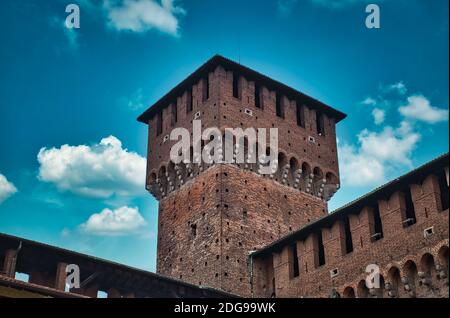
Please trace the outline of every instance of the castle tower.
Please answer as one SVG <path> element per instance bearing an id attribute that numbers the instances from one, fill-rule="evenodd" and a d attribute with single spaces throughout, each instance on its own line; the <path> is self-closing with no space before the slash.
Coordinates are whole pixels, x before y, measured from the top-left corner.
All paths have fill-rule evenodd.
<path id="1" fill-rule="evenodd" d="M 344 114 L 310 97 L 254 71 L 220 56 L 214 56 L 142 114 L 137 120 L 149 125 L 147 174 L 146 189 L 159 200 L 157 272 L 195 284 L 213 287 L 245 296 L 251 296 L 251 274 L 248 269 L 248 252 L 258 249 L 327 214 L 327 202 L 340 186 L 336 145 L 335 124 L 345 118 Z M 272 175 L 260 175 L 258 164 L 175 164 L 170 161 L 170 149 L 176 142 L 169 139 L 170 132 L 177 127 L 184 127 L 192 134 L 192 122 L 201 119 L 202 128 L 217 127 L 222 131 L 226 128 L 278 128 L 279 145 L 278 168 Z"/>

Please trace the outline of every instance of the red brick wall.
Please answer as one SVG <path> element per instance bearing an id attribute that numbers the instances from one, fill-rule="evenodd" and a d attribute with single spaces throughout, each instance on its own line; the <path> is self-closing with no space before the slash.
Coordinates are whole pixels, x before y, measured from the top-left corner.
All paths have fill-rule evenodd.
<path id="1" fill-rule="evenodd" d="M 248 258 L 249 252 L 260 248 L 303 226 L 310 221 L 327 214 L 326 204 L 317 198 L 248 171 L 243 170 L 231 165 L 216 165 L 207 170 L 194 179 L 160 201 L 159 216 L 157 272 L 197 284 L 207 285 L 243 295 L 250 296 L 250 289 L 248 271 Z M 193 234 L 193 224 L 196 229 L 196 235 Z"/>
<path id="2" fill-rule="evenodd" d="M 271 291 L 262 288 L 271 277 L 272 266 L 275 273 L 276 297 L 328 297 L 333 289 L 338 291 L 342 297 L 346 288 L 353 288 L 357 296 L 363 297 L 361 290 L 358 294 L 358 284 L 367 277 L 366 266 L 370 264 L 377 264 L 386 283 L 392 283 L 393 278 L 389 271 L 393 266 L 398 267 L 401 278 L 406 276 L 414 283 L 415 297 L 448 297 L 448 242 L 449 228 L 448 209 L 441 212 L 440 192 L 436 177 L 432 175 L 411 185 L 417 223 L 408 227 L 403 226 L 402 215 L 404 207 L 403 196 L 399 191 L 394 192 L 388 199 L 379 201 L 380 212 L 383 224 L 384 239 L 372 242 L 370 228 L 373 221 L 371 214 L 372 208 L 364 207 L 360 212 L 350 217 L 350 225 L 354 250 L 346 255 L 343 246 L 345 236 L 341 227 L 341 221 L 337 221 L 330 229 L 326 228 L 322 230 L 326 261 L 325 265 L 315 268 L 317 244 L 314 235 L 310 235 L 306 240 L 297 242 L 300 276 L 296 278 L 290 277 L 289 270 L 294 265 L 287 246 L 273 255 L 255 259 L 254 291 L 256 296 L 268 297 Z M 409 260 L 417 266 L 418 276 L 422 271 L 431 281 L 431 287 L 420 283 L 420 277 L 411 278 L 406 265 Z M 434 260 L 430 276 L 427 273 L 428 268 L 424 262 L 424 254 L 430 254 Z M 401 297 L 410 297 L 413 295 L 404 290 L 404 285 L 400 283 L 396 294 Z M 389 297 L 389 289 L 383 288 L 372 291 L 374 295 Z M 424 238 L 424 230 L 431 227 L 434 229 L 434 234 Z M 332 279 L 330 272 L 333 268 L 338 270 L 338 275 Z M 440 271 L 445 272 L 445 275 L 438 278 Z M 446 259 L 441 254 L 447 249 Z"/>

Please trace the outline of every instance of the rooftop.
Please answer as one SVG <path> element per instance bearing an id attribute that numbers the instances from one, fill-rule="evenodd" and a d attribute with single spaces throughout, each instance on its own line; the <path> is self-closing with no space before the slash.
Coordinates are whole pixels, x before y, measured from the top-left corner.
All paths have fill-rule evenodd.
<path id="1" fill-rule="evenodd" d="M 32 262 L 22 262 L 22 266 L 35 266 L 48 260 L 51 263 L 56 260 L 58 261 L 77 264 L 95 264 L 95 266 L 88 266 L 97 269 L 103 272 L 114 273 L 118 276 L 121 272 L 126 278 L 130 280 L 130 288 L 133 288 L 133 284 L 137 285 L 136 281 L 143 283 L 153 284 L 157 282 L 166 283 L 175 286 L 183 287 L 191 293 L 196 294 L 206 294 L 212 297 L 236 297 L 236 295 L 212 288 L 204 286 L 199 286 L 176 279 L 111 261 L 80 253 L 54 246 L 11 235 L 0 233 L 0 249 L 18 249 L 20 245 L 20 257 L 35 260 Z M 9 284 L 23 284 L 13 279 L 9 279 L 2 277 L 1 283 L 9 282 Z M 62 293 L 53 290 L 52 293 Z M 21 262 L 19 259 L 19 266 Z"/>
<path id="2" fill-rule="evenodd" d="M 302 100 L 309 106 L 322 111 L 335 119 L 336 123 L 344 119 L 347 115 L 307 95 L 299 91 L 249 68 L 224 57 L 220 55 L 215 55 L 155 103 L 138 117 L 138 121 L 147 124 L 150 119 L 174 101 L 193 85 L 197 83 L 206 73 L 214 71 L 219 65 L 230 71 L 237 72 L 249 80 L 258 82 L 269 89 L 278 91 L 282 93 L 292 100 Z"/>

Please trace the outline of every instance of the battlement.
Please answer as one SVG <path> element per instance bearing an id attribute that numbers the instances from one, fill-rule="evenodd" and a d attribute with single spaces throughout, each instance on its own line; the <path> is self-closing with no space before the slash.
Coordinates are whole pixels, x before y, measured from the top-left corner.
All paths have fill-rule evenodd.
<path id="1" fill-rule="evenodd" d="M 253 266 L 252 289 L 255 296 L 264 297 L 326 297 L 336 292 L 343 297 L 448 297 L 448 236 L 449 182 L 448 154 L 439 158 L 381 187 L 365 196 L 279 240 L 256 252 L 251 255 Z M 364 281 L 368 274 L 364 271 L 369 264 L 379 265 L 381 276 L 381 287 L 368 290 Z"/>
<path id="2" fill-rule="evenodd" d="M 335 124 L 345 118 L 344 114 L 321 102 L 246 67 L 219 56 L 215 56 L 207 62 L 142 114 L 138 120 L 149 125 L 147 180 L 146 187 L 157 199 L 161 199 L 182 186 L 211 166 L 203 164 L 174 164 L 170 160 L 170 149 L 176 142 L 168 138 L 173 128 L 184 127 L 193 135 L 192 124 L 194 120 L 201 120 L 202 128 L 217 127 L 222 131 L 226 128 L 278 128 L 279 148 L 277 170 L 269 177 L 283 184 L 316 196 L 327 202 L 339 187 L 339 174 L 337 158 Z M 261 170 L 258 163 L 237 165 L 241 168 L 257 173 Z M 207 140 L 202 142 L 201 150 L 208 144 Z"/>

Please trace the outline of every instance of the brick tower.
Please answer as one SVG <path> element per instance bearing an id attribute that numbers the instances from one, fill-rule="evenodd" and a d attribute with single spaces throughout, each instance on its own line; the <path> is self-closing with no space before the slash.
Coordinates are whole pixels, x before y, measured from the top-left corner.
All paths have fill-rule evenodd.
<path id="1" fill-rule="evenodd" d="M 159 200 L 157 272 L 195 284 L 213 287 L 245 296 L 250 296 L 252 290 L 248 259 L 249 252 L 260 248 L 305 225 L 327 214 L 327 202 L 339 187 L 339 177 L 336 147 L 335 124 L 345 118 L 344 114 L 310 97 L 250 69 L 220 56 L 214 56 L 142 114 L 137 120 L 149 125 L 146 189 Z M 201 120 L 203 129 L 210 127 L 227 128 L 278 128 L 279 143 L 278 170 L 271 176 L 258 174 L 258 164 L 175 164 L 170 161 L 170 148 L 177 141 L 170 141 L 169 134 L 174 127 L 185 127 L 192 133 L 192 123 L 196 118 Z"/>

